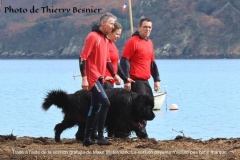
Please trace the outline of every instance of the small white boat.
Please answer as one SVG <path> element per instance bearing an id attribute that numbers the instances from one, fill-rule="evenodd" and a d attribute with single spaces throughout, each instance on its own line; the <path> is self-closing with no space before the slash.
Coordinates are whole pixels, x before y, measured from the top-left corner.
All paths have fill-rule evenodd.
<path id="1" fill-rule="evenodd" d="M 162 106 L 166 96 L 167 92 L 158 92 L 154 94 L 154 104 L 155 102 L 153 110 L 160 110 Z"/>

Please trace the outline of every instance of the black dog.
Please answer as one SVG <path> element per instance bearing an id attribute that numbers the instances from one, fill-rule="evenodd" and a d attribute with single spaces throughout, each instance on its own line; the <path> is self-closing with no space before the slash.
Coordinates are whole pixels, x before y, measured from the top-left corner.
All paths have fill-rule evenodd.
<path id="1" fill-rule="evenodd" d="M 107 94 L 110 101 L 110 105 L 105 124 L 106 128 L 108 132 L 108 136 L 110 137 L 114 136 L 115 137 L 125 137 L 129 133 L 133 131 L 135 131 L 136 135 L 140 138 L 145 138 L 147 137 L 147 133 L 140 127 L 142 127 L 140 122 L 144 120 L 152 120 L 156 117 L 153 111 L 154 103 L 154 98 L 147 94 L 140 94 L 128 91 L 129 90 L 123 89 L 112 89 L 110 90 L 106 90 L 106 94 Z"/>
<path id="2" fill-rule="evenodd" d="M 139 138 L 146 138 L 147 134 L 143 131 L 140 122 L 144 120 L 153 120 L 155 116 L 153 112 L 154 100 L 152 96 L 145 94 L 139 94 L 119 88 L 113 88 L 115 89 L 106 90 L 106 94 L 108 95 L 110 101 L 110 105 L 108 113 L 106 120 L 105 126 L 108 132 L 108 136 L 121 137 L 125 137 L 130 133 L 134 131 Z M 66 129 L 78 125 L 78 130 L 75 136 L 77 140 L 83 140 L 87 117 L 89 109 L 91 96 L 90 92 L 84 90 L 80 90 L 72 94 L 68 94 L 61 90 L 54 90 L 49 92 L 44 100 L 42 107 L 44 110 L 48 110 L 51 105 L 55 105 L 59 108 L 61 108 L 64 115 L 63 121 L 55 126 L 55 141 L 59 142 L 61 133 Z"/>

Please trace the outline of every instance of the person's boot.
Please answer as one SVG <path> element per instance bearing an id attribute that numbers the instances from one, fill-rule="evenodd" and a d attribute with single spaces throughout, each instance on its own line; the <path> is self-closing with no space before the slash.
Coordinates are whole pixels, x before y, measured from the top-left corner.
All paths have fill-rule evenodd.
<path id="1" fill-rule="evenodd" d="M 97 143 L 99 145 L 110 145 L 113 143 L 109 142 L 104 136 L 102 131 L 101 133 L 98 134 L 98 138 Z"/>
<path id="2" fill-rule="evenodd" d="M 97 139 L 98 137 L 98 123 L 96 121 L 96 123 L 93 130 L 91 135 L 91 139 Z"/>
<path id="3" fill-rule="evenodd" d="M 89 146 L 95 144 L 96 144 L 94 140 L 93 142 L 90 137 L 91 137 L 92 132 L 97 118 L 98 112 L 93 112 L 95 113 L 90 113 L 87 118 L 85 133 L 84 135 L 83 146 Z M 91 110 L 92 105 L 90 108 Z"/>
<path id="4" fill-rule="evenodd" d="M 98 121 L 97 120 L 98 124 L 98 135 L 97 144 L 100 145 L 111 145 L 111 143 L 105 138 L 104 137 L 104 128 L 107 114 L 108 110 L 108 106 L 107 105 L 103 105 L 101 108 L 100 112 L 99 110 Z"/>

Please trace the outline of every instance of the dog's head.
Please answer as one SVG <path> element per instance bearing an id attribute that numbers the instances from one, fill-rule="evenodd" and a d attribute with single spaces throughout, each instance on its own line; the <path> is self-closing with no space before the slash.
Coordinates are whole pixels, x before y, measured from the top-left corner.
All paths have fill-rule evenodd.
<path id="1" fill-rule="evenodd" d="M 141 121 L 142 120 L 153 120 L 155 117 L 155 115 L 153 111 L 154 105 L 154 97 L 148 94 L 137 94 L 136 98 L 133 99 L 134 102 L 133 103 L 134 106 L 133 107 L 132 114 L 133 116 Z"/>

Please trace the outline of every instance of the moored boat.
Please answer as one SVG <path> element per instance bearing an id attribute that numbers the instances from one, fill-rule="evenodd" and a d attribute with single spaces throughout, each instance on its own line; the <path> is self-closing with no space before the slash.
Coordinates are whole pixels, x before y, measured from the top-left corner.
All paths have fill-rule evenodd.
<path id="1" fill-rule="evenodd" d="M 160 110 L 162 106 L 166 96 L 167 92 L 163 91 L 165 92 L 158 92 L 154 94 L 154 108 L 152 109 L 156 110 Z"/>

